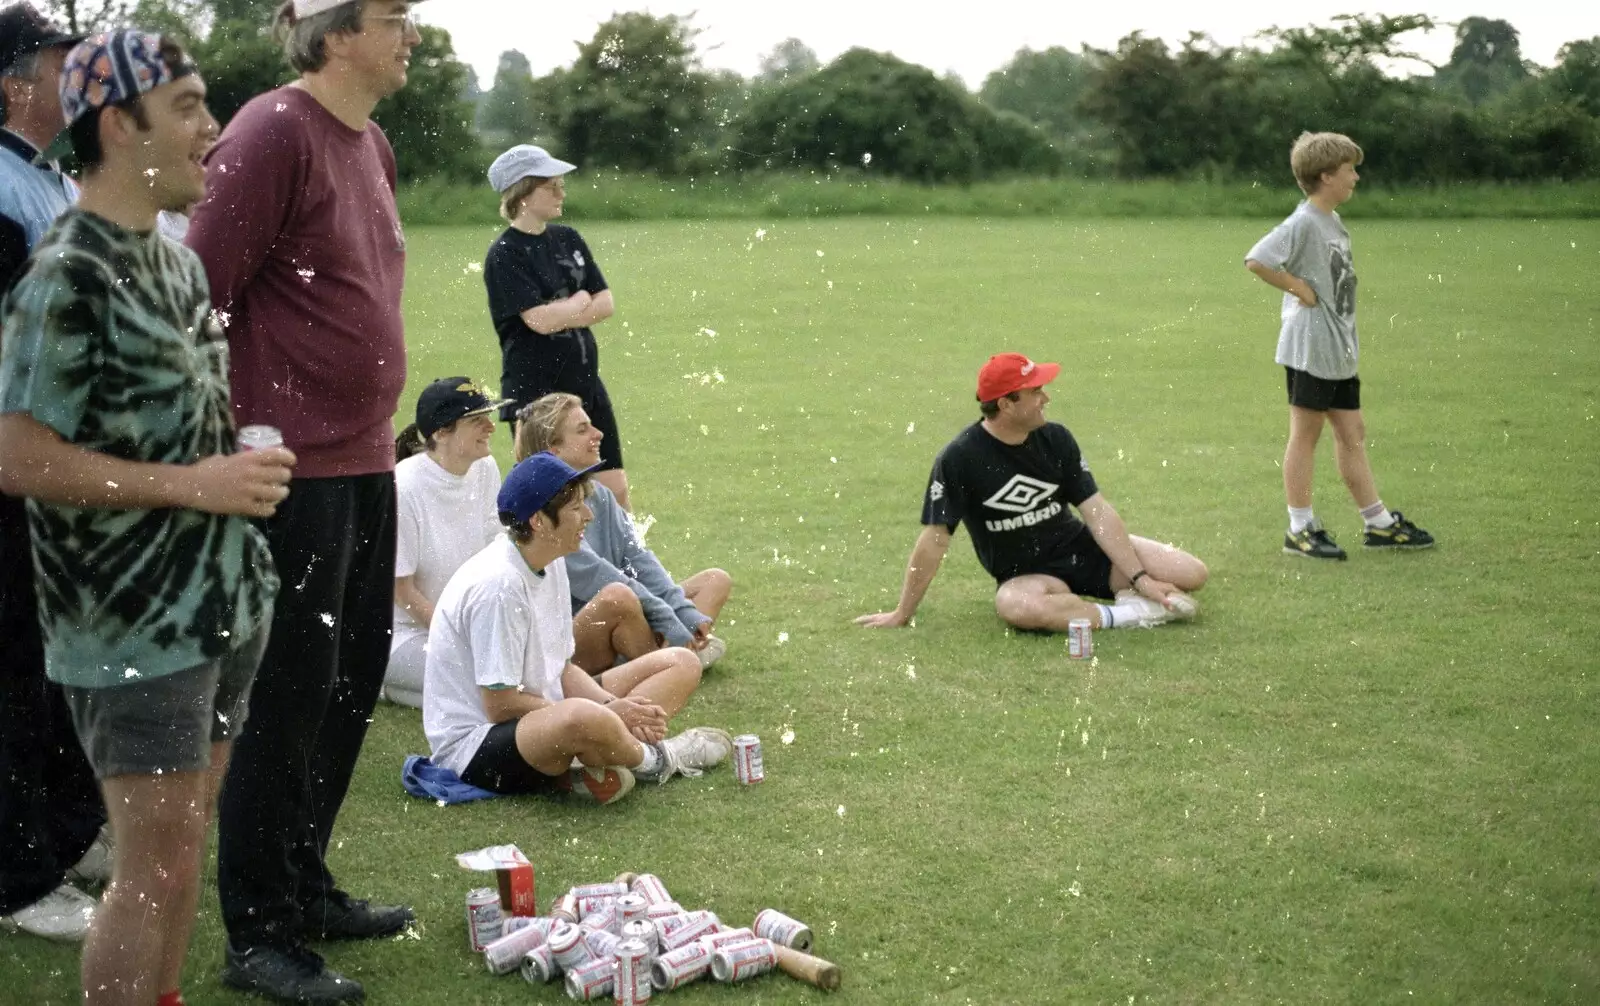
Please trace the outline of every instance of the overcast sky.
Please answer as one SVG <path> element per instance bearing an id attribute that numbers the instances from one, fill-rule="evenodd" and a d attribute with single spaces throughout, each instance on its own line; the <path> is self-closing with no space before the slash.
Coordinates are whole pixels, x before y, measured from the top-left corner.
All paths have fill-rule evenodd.
<path id="1" fill-rule="evenodd" d="M 913 3 L 908 0 L 802 0 L 792 7 L 769 0 L 713 0 L 634 2 L 623 0 L 437 0 L 416 6 L 419 19 L 451 31 L 457 53 L 477 69 L 484 87 L 490 87 L 500 51 L 521 49 L 537 74 L 573 62 L 577 42 L 591 39 L 597 26 L 617 11 L 644 10 L 657 15 L 694 13 L 703 63 L 710 68 L 730 68 L 748 77 L 756 72 L 760 57 L 788 36 L 801 39 L 826 62 L 855 45 L 886 51 L 939 72 L 956 71 L 973 89 L 1021 48 L 1045 49 L 1051 46 L 1112 48 L 1120 38 L 1136 29 L 1177 43 L 1191 31 L 1204 31 L 1223 44 L 1240 44 L 1262 28 L 1324 23 L 1341 7 L 1252 0 L 1217 0 L 1211 3 L 1171 0 L 1064 2 L 1060 0 L 968 0 L 960 4 Z M 1503 0 L 1436 0 L 1385 6 L 1384 14 L 1426 13 L 1442 24 L 1474 15 L 1507 20 L 1520 31 L 1524 57 L 1548 67 L 1564 42 L 1600 35 L 1600 4 L 1592 0 L 1507 2 Z M 1447 62 L 1453 43 L 1453 27 L 1407 37 L 1412 49 L 1434 62 Z"/>

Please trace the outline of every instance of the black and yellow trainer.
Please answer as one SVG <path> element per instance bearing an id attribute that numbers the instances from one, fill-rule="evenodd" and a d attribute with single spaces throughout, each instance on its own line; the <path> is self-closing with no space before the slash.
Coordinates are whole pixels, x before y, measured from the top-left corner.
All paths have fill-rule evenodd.
<path id="1" fill-rule="evenodd" d="M 1319 523 L 1314 523 L 1298 532 L 1289 531 L 1285 536 L 1283 550 L 1286 554 L 1309 558 L 1331 560 L 1347 560 L 1347 554 L 1331 537 Z"/>
<path id="2" fill-rule="evenodd" d="M 1404 518 L 1400 511 L 1391 511 L 1395 522 L 1387 528 L 1368 527 L 1365 532 L 1364 547 L 1370 549 L 1415 550 L 1432 547 L 1435 543 L 1433 536 Z"/>

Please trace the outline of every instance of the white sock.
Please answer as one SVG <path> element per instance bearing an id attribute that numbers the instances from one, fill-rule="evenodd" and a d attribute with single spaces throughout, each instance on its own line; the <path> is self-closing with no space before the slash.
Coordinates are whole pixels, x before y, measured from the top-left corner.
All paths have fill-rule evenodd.
<path id="1" fill-rule="evenodd" d="M 1101 618 L 1101 629 L 1107 629 L 1140 625 L 1140 617 L 1144 611 L 1142 604 L 1138 601 L 1130 603 L 1122 603 L 1111 605 L 1097 605 Z"/>
<path id="2" fill-rule="evenodd" d="M 1388 528 L 1394 524 L 1395 520 L 1392 514 L 1380 499 L 1370 506 L 1360 509 L 1360 513 L 1367 527 L 1377 529 Z"/>
<path id="3" fill-rule="evenodd" d="M 1298 533 L 1313 524 L 1315 520 L 1312 507 L 1298 508 L 1290 506 L 1288 510 L 1290 521 L 1290 533 Z"/>
<path id="4" fill-rule="evenodd" d="M 632 770 L 638 776 L 653 777 L 658 774 L 664 762 L 664 758 L 657 745 L 649 743 L 640 743 L 644 753 L 642 762 Z"/>

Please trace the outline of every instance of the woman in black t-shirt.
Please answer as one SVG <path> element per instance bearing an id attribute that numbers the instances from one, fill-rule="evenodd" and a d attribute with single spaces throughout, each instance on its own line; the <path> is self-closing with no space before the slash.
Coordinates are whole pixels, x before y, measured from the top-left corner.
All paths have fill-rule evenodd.
<path id="1" fill-rule="evenodd" d="M 483 267 L 490 312 L 502 351 L 502 395 L 512 402 L 502 412 L 502 420 L 512 421 L 518 409 L 553 391 L 578 395 L 593 424 L 605 434 L 596 478 L 610 489 L 625 509 L 630 507 L 619 432 L 610 399 L 599 373 L 596 341 L 590 327 L 612 316 L 614 307 L 611 291 L 581 236 L 572 228 L 552 222 L 561 215 L 565 192 L 562 177 L 576 166 L 553 157 L 540 147 L 519 144 L 498 157 L 489 170 L 489 181 L 501 195 L 501 215 L 512 225 L 491 244 Z"/>

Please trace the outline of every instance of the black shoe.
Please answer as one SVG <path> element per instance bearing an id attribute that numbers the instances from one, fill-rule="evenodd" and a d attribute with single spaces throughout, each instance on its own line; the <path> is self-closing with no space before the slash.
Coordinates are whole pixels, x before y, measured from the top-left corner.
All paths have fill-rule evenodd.
<path id="1" fill-rule="evenodd" d="M 221 976 L 223 984 L 281 1002 L 310 1006 L 322 1004 L 358 1003 L 365 1000 L 364 989 L 360 984 L 327 968 L 320 956 L 303 947 L 256 946 L 239 951 L 229 942 L 226 952 L 226 963 Z"/>
<path id="2" fill-rule="evenodd" d="M 1412 550 L 1432 547 L 1435 543 L 1434 538 L 1426 531 L 1407 521 L 1399 511 L 1393 511 L 1394 524 L 1386 528 L 1376 528 L 1368 527 L 1365 532 L 1364 547 L 1371 549 Z"/>
<path id="3" fill-rule="evenodd" d="M 406 906 L 373 905 L 367 901 L 353 898 L 342 891 L 335 890 L 328 895 L 312 901 L 302 909 L 302 933 L 307 939 L 322 940 L 371 939 L 389 936 L 399 932 L 416 918 L 412 909 Z"/>
<path id="4" fill-rule="evenodd" d="M 1347 560 L 1347 553 L 1337 545 L 1319 523 L 1313 523 L 1299 532 L 1289 532 L 1285 535 L 1283 551 L 1288 554 L 1303 557 L 1332 560 Z"/>

